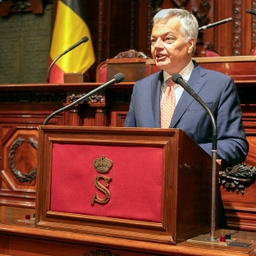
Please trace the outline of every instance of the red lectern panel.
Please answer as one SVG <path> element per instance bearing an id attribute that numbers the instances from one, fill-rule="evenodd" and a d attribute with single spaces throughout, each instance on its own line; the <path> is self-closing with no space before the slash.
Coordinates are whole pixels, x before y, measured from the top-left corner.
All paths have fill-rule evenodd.
<path id="1" fill-rule="evenodd" d="M 211 157 L 207 154 L 181 130 L 177 129 L 116 128 L 97 127 L 40 126 L 39 131 L 38 166 L 37 179 L 36 214 L 36 226 L 41 227 L 64 230 L 100 236 L 131 239 L 152 242 L 176 244 L 178 242 L 210 231 L 211 203 Z"/>
<path id="2" fill-rule="evenodd" d="M 163 148 L 157 147 L 140 147 L 119 146 L 83 145 L 53 143 L 52 156 L 51 189 L 50 206 L 50 210 L 54 211 L 75 213 L 99 216 L 112 217 L 159 222 L 161 221 L 162 176 L 163 156 Z M 101 160 L 103 156 L 114 163 L 107 173 L 103 172 L 105 177 L 111 179 L 107 187 L 103 178 L 95 185 L 95 179 L 102 174 L 94 165 L 95 158 Z M 96 192 L 98 196 L 104 203 L 91 203 Z M 106 194 L 104 192 L 109 193 L 109 200 L 105 203 Z M 104 160 L 102 164 L 104 168 Z"/>

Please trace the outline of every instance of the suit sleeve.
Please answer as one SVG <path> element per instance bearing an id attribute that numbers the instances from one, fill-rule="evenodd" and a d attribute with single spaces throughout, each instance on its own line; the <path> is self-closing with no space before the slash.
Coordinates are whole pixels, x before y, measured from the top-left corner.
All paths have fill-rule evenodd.
<path id="1" fill-rule="evenodd" d="M 134 97 L 135 91 L 136 85 L 135 87 L 136 83 L 133 88 L 133 93 L 132 93 L 129 107 L 129 111 L 128 111 L 124 125 L 126 127 L 136 127 L 136 122 L 134 108 Z"/>
<path id="2" fill-rule="evenodd" d="M 224 168 L 228 166 L 233 166 L 237 164 L 242 163 L 245 159 L 248 152 L 248 144 L 245 133 L 242 121 L 242 112 L 240 102 L 235 84 L 231 78 L 229 78 L 220 96 L 218 107 L 216 114 L 217 136 L 217 157 L 222 159 L 223 165 Z M 212 143 L 206 143 L 202 144 L 198 144 L 211 155 Z"/>

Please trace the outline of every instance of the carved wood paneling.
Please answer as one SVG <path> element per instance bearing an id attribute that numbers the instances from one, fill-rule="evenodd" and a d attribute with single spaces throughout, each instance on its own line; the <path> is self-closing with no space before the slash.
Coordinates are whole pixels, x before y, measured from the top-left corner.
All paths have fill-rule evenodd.
<path id="1" fill-rule="evenodd" d="M 256 44 L 256 16 L 254 15 L 253 14 L 251 27 L 252 29 L 252 46 L 255 46 Z M 254 0 L 252 0 L 252 10 L 256 11 L 256 1 Z"/>
<path id="2" fill-rule="evenodd" d="M 36 178 L 37 166 L 37 127 L 42 124 L 45 118 L 55 110 L 61 108 L 66 101 L 66 93 L 60 91 L 56 93 L 51 90 L 42 92 L 36 89 L 41 87 L 38 85 L 33 85 L 33 90 L 21 90 L 22 85 L 14 90 L 7 86 L 6 90 L 2 90 L 0 95 L 0 136 L 1 140 L 0 149 L 0 166 L 1 170 L 0 179 L 0 205 L 12 205 L 26 207 L 35 207 Z M 63 116 L 58 114 L 51 122 L 57 124 L 63 124 Z"/>
<path id="3" fill-rule="evenodd" d="M 135 37 L 136 23 L 136 0 L 132 0 L 131 3 L 131 19 L 130 24 L 131 22 L 130 36 L 131 34 L 130 39 L 130 45 L 129 49 L 134 49 L 135 45 L 135 39 L 136 41 Z"/>
<path id="4" fill-rule="evenodd" d="M 127 111 L 126 112 L 118 111 L 111 111 L 111 122 L 110 126 L 115 127 L 124 127 L 125 119 L 126 119 Z"/>
<path id="5" fill-rule="evenodd" d="M 242 20 L 242 15 L 241 11 L 242 7 L 242 1 L 240 0 L 237 0 L 233 1 L 233 25 L 233 52 L 234 56 L 242 55 L 241 54 L 241 33 L 242 29 L 241 24 Z"/>
<path id="6" fill-rule="evenodd" d="M 103 56 L 104 56 L 103 51 L 104 51 L 103 47 L 104 39 L 105 32 L 104 34 L 104 27 L 105 21 L 104 23 L 104 18 L 105 2 L 107 2 L 103 0 L 99 0 L 98 17 L 98 51 L 97 49 L 98 55 L 98 63 L 99 63 L 105 60 Z"/>
<path id="7" fill-rule="evenodd" d="M 2 146 L 2 153 L 3 167 L 1 171 L 0 182 L 0 204 L 14 205 L 19 206 L 34 207 L 36 187 L 37 158 L 38 140 L 38 132 L 36 128 L 20 128 L 13 126 L 9 133 L 4 136 L 1 142 Z M 4 125 L 1 125 L 2 130 L 4 130 Z"/>
<path id="8" fill-rule="evenodd" d="M 228 228 L 232 229 L 245 230 L 256 231 L 256 207 L 255 196 L 254 196 L 256 188 L 256 182 L 244 190 L 244 194 L 240 193 L 236 193 L 236 191 L 229 190 L 228 192 L 225 188 L 221 187 L 221 194 L 225 210 L 226 217 L 228 226 Z"/>

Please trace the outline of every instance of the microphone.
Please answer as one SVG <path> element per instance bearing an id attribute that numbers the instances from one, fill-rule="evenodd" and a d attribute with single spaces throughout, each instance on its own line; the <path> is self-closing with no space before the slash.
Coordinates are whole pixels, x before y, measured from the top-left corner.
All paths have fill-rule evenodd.
<path id="1" fill-rule="evenodd" d="M 172 81 L 173 79 L 174 83 L 179 84 L 197 101 L 199 102 L 199 103 L 207 112 L 209 114 L 212 121 L 213 127 L 213 142 L 212 149 L 215 150 L 217 149 L 217 138 L 216 133 L 217 135 L 216 128 L 215 119 L 211 111 L 201 98 L 195 92 L 190 86 L 186 83 L 185 82 L 180 74 L 175 74 L 173 75 L 172 76 Z"/>
<path id="2" fill-rule="evenodd" d="M 248 9 L 246 9 L 246 12 L 253 15 L 256 15 L 256 11 Z"/>
<path id="3" fill-rule="evenodd" d="M 91 96 L 105 89 L 115 83 L 118 83 L 123 81 L 124 79 L 124 75 L 121 73 L 119 73 L 115 75 L 114 76 L 111 80 L 108 81 L 104 84 L 96 88 L 90 92 L 86 94 L 80 98 L 68 105 L 63 107 L 64 108 L 59 109 L 51 114 L 44 120 L 43 125 L 46 125 L 51 118 L 57 114 L 61 112 L 70 108 L 78 103 L 87 99 Z"/>
<path id="4" fill-rule="evenodd" d="M 88 37 L 86 36 L 84 37 L 79 41 L 72 46 L 68 48 L 68 49 L 63 52 L 53 60 L 53 61 L 49 67 L 47 73 L 47 83 L 49 83 L 50 77 L 50 72 L 53 66 L 57 61 L 59 59 L 64 55 L 75 48 L 81 44 L 86 42 L 88 41 Z"/>
<path id="5" fill-rule="evenodd" d="M 215 22 L 216 23 L 213 23 L 203 26 L 198 29 L 200 32 L 200 30 L 204 30 L 215 26 L 221 25 L 221 24 L 229 22 L 233 20 L 233 18 L 231 17 L 229 18 Z"/>
<path id="6" fill-rule="evenodd" d="M 194 90 L 185 82 L 180 74 L 174 74 L 173 76 L 172 74 L 172 79 L 176 84 L 180 84 L 195 100 L 199 102 L 199 103 L 206 111 L 209 115 L 211 119 L 213 132 L 212 133 L 212 142 L 213 140 L 212 149 L 212 195 L 211 216 L 211 227 L 210 240 L 214 242 L 215 221 L 215 217 L 216 213 L 215 209 L 216 199 L 216 163 L 217 157 L 216 159 L 217 149 L 217 131 L 215 119 L 210 109 L 209 108 Z"/>

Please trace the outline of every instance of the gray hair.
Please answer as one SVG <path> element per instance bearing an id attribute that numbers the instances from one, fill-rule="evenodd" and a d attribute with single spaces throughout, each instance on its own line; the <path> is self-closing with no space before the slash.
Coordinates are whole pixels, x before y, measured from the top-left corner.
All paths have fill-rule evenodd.
<path id="1" fill-rule="evenodd" d="M 166 22 L 171 18 L 172 18 L 176 17 L 180 19 L 181 27 L 180 31 L 183 36 L 186 43 L 188 42 L 190 38 L 194 38 L 195 42 L 194 49 L 195 51 L 197 38 L 198 36 L 198 28 L 199 28 L 197 20 L 193 14 L 184 9 L 179 9 L 171 8 L 169 9 L 163 9 L 161 10 L 154 16 L 153 21 L 153 25 L 161 21 Z"/>

